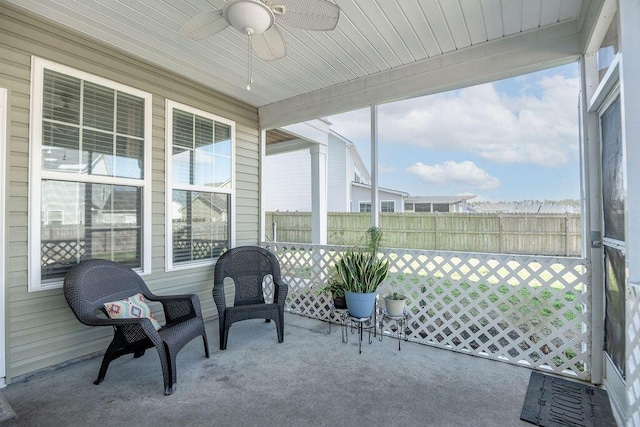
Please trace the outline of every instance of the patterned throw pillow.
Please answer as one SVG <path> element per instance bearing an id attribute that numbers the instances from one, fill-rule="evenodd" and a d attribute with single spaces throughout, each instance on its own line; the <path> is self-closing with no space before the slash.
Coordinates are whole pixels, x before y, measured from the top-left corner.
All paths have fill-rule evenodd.
<path id="1" fill-rule="evenodd" d="M 140 293 L 126 299 L 118 301 L 105 303 L 104 306 L 110 319 L 127 318 L 143 318 L 145 317 L 150 319 L 155 329 L 159 330 L 161 327 L 158 321 L 153 316 L 149 307 L 143 299 L 143 295 Z"/>

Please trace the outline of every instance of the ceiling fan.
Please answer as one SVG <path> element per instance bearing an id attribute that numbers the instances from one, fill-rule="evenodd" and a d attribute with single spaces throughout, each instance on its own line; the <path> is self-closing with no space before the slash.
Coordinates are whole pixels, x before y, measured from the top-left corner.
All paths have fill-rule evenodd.
<path id="1" fill-rule="evenodd" d="M 265 61 L 271 61 L 283 58 L 286 54 L 286 44 L 281 32 L 275 24 L 289 26 L 306 30 L 325 31 L 334 29 L 337 25 L 340 15 L 340 8 L 335 4 L 327 0 L 231 0 L 221 9 L 199 14 L 191 18 L 180 28 L 179 32 L 193 40 L 199 40 L 215 34 L 230 26 L 234 28 L 248 37 L 248 79 L 247 90 L 251 90 L 252 78 L 252 62 L 253 52 L 261 59 Z"/>

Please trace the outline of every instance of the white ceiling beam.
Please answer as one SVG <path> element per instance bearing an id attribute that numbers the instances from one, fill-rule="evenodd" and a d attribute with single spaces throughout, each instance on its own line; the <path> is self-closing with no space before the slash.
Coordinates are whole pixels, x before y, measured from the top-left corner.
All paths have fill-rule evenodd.
<path id="1" fill-rule="evenodd" d="M 576 19 L 567 22 L 470 47 L 333 86 L 266 105 L 258 108 L 261 129 L 269 129 L 365 107 L 373 103 L 380 103 L 437 93 L 510 77 L 540 70 L 574 61 L 584 52 Z"/>
<path id="2" fill-rule="evenodd" d="M 589 3 L 584 22 L 584 28 L 582 32 L 582 37 L 583 51 L 588 54 L 597 52 L 608 30 L 617 9 L 617 0 L 594 0 Z"/>

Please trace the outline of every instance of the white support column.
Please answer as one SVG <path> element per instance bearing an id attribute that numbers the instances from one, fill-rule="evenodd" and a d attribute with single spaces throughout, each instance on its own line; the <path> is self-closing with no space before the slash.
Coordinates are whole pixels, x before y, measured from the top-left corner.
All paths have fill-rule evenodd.
<path id="1" fill-rule="evenodd" d="M 327 145 L 321 144 L 315 144 L 310 148 L 311 158 L 311 166 L 312 188 L 311 194 L 312 198 L 312 244 L 327 245 Z"/>
<path id="2" fill-rule="evenodd" d="M 258 245 L 259 243 L 267 240 L 266 232 L 267 232 L 265 221 L 265 208 L 263 203 L 266 189 L 265 181 L 265 166 L 266 162 L 265 158 L 266 154 L 266 131 L 261 129 L 259 136 L 259 148 L 260 146 L 259 154 L 260 158 L 259 165 L 259 204 L 260 212 Z"/>
<path id="3" fill-rule="evenodd" d="M 377 227 L 379 226 L 379 210 L 380 208 L 379 203 L 378 180 L 378 128 L 377 124 L 378 114 L 378 104 L 371 104 L 371 208 L 372 226 Z"/>
<path id="4" fill-rule="evenodd" d="M 597 90 L 599 82 L 597 56 L 594 52 L 584 56 L 581 61 L 582 99 L 581 133 L 582 175 L 584 197 L 583 208 L 584 215 L 583 224 L 584 237 L 583 250 L 585 257 L 591 262 L 592 320 L 592 353 L 591 382 L 595 384 L 601 384 L 603 380 L 603 372 L 604 364 L 602 351 L 604 344 L 604 305 L 605 301 L 603 265 L 602 230 L 602 196 L 599 117 L 597 111 L 588 112 L 589 102 Z M 600 233 L 599 242 L 593 241 L 592 233 Z"/>

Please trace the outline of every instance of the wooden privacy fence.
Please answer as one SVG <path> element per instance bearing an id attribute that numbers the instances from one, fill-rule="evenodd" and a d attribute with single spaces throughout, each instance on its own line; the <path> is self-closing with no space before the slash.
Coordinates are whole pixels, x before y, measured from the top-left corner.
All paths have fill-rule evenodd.
<path id="1" fill-rule="evenodd" d="M 383 247 L 415 249 L 514 254 L 548 255 L 555 256 L 581 256 L 581 216 L 577 214 L 497 214 L 453 213 L 382 213 L 380 217 L 380 226 L 384 231 Z M 267 238 L 273 241 L 274 222 L 276 231 L 275 240 L 285 242 L 311 243 L 311 212 L 266 212 Z M 356 245 L 362 243 L 364 232 L 371 224 L 370 213 L 328 213 L 328 245 Z"/>

